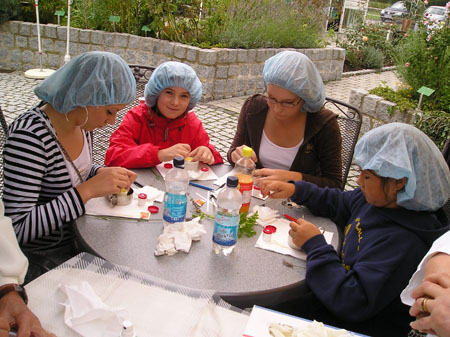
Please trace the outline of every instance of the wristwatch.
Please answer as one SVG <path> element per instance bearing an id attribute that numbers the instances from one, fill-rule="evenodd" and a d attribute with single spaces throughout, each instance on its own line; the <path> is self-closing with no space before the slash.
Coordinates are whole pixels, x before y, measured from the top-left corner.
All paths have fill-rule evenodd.
<path id="1" fill-rule="evenodd" d="M 21 296 L 25 303 L 26 305 L 28 302 L 28 298 L 25 290 L 21 285 L 15 284 L 5 284 L 7 285 L 0 286 L 0 299 L 7 294 L 11 292 L 16 292 Z"/>

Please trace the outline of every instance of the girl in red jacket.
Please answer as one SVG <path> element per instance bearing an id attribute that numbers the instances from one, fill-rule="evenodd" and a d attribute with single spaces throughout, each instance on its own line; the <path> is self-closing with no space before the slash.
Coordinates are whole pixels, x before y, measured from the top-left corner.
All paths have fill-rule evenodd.
<path id="1" fill-rule="evenodd" d="M 192 157 L 194 161 L 200 161 L 210 165 L 223 163 L 222 157 L 210 142 L 209 137 L 201 123 L 192 110 L 201 97 L 202 91 L 202 85 L 195 72 L 191 67 L 185 64 L 171 61 L 163 63 L 155 69 L 145 87 L 144 95 L 146 100 L 138 106 L 128 111 L 118 129 L 112 134 L 109 147 L 106 153 L 105 162 L 106 166 L 120 166 L 128 168 L 142 168 L 153 167 L 162 162 L 171 161 L 175 156 Z"/>

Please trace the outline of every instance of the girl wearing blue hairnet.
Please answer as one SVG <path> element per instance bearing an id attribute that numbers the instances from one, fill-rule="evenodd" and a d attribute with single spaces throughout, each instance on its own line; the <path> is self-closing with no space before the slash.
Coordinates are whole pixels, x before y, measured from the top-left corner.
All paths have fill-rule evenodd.
<path id="1" fill-rule="evenodd" d="M 7 140 L 3 151 L 4 161 L 4 193 L 5 215 L 11 217 L 18 240 L 22 247 L 29 250 L 46 250 L 63 249 L 52 255 L 62 256 L 73 253 L 72 245 L 74 237 L 70 223 L 85 213 L 84 205 L 89 199 L 119 193 L 122 188 L 128 189 L 136 177 L 136 174 L 124 168 L 108 168 L 94 165 L 92 161 L 92 140 L 90 131 L 114 122 L 117 111 L 122 109 L 135 98 L 135 80 L 126 62 L 117 55 L 105 52 L 89 52 L 77 56 L 34 88 L 35 93 L 42 101 L 35 107 L 18 117 L 10 126 Z"/>
<path id="2" fill-rule="evenodd" d="M 293 180 L 301 180 L 315 183 L 319 186 L 337 187 L 342 188 L 341 139 L 340 131 L 337 121 L 337 115 L 322 107 L 325 99 L 325 94 L 322 78 L 313 63 L 303 54 L 293 51 L 283 51 L 268 59 L 264 64 L 263 75 L 266 95 L 255 95 L 247 99 L 241 110 L 236 133 L 227 155 L 228 161 L 233 164 L 242 157 L 242 150 L 244 146 L 250 146 L 254 151 L 253 159 L 256 163 L 258 169 L 254 174 L 261 179 L 286 181 Z"/>
<path id="3" fill-rule="evenodd" d="M 322 188 L 304 181 L 288 182 L 264 181 L 260 184 L 262 192 L 274 198 L 290 198 L 297 203 L 307 206 L 314 214 L 331 218 L 344 235 L 342 247 L 338 253 L 325 241 L 324 237 L 315 225 L 303 219 L 291 223 L 290 235 L 295 243 L 307 253 L 306 289 L 299 299 L 283 306 L 283 310 L 288 310 L 295 314 L 314 319 L 374 336 L 406 336 L 410 330 L 409 323 L 412 319 L 408 313 L 408 307 L 402 304 L 399 296 L 419 263 L 435 240 L 450 229 L 449 221 L 441 208 L 450 197 L 450 171 L 440 151 L 426 135 L 411 125 L 396 123 L 391 123 L 369 131 L 357 142 L 354 159 L 362 170 L 357 181 L 360 187 L 352 191 L 344 192 L 338 189 Z"/>
<path id="4" fill-rule="evenodd" d="M 191 67 L 179 62 L 165 62 L 155 69 L 145 87 L 144 95 L 145 99 L 140 105 L 130 110 L 126 115 L 119 128 L 112 134 L 109 147 L 106 153 L 105 160 L 106 165 L 117 165 L 129 168 L 138 168 L 153 167 L 162 162 L 173 160 L 174 156 L 192 157 L 193 161 L 200 161 L 210 165 L 223 163 L 223 160 L 218 152 L 210 142 L 209 137 L 201 123 L 192 110 L 201 97 L 202 91 L 202 85 L 195 72 Z"/>

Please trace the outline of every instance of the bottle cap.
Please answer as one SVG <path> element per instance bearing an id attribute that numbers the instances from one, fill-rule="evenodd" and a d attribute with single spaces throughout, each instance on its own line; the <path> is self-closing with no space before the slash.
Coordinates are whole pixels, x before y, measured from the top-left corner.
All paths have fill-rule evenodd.
<path id="1" fill-rule="evenodd" d="M 131 321 L 125 320 L 122 325 L 123 326 L 121 334 L 121 337 L 135 337 L 134 328 L 133 324 Z"/>
<path id="2" fill-rule="evenodd" d="M 165 163 L 164 166 L 164 168 L 169 169 L 173 168 L 173 165 L 170 163 Z"/>
<path id="3" fill-rule="evenodd" d="M 267 234 L 272 234 L 276 232 L 277 228 L 275 226 L 271 225 L 268 225 L 264 227 L 263 232 Z"/>
<path id="4" fill-rule="evenodd" d="M 227 186 L 230 187 L 234 188 L 238 186 L 238 178 L 235 176 L 228 176 L 227 179 Z"/>
<path id="5" fill-rule="evenodd" d="M 141 199 L 147 199 L 147 194 L 143 193 L 139 193 L 141 194 L 138 194 L 138 198 Z"/>
<path id="6" fill-rule="evenodd" d="M 249 158 L 251 158 L 253 152 L 252 148 L 248 147 L 244 147 L 243 150 L 243 156 Z"/>
<path id="7" fill-rule="evenodd" d="M 154 214 L 158 213 L 159 209 L 157 206 L 152 205 L 148 207 L 148 211 L 152 214 Z"/>
<path id="8" fill-rule="evenodd" d="M 202 167 L 201 170 L 203 172 L 208 172 L 209 170 L 209 168 L 207 167 Z"/>
<path id="9" fill-rule="evenodd" d="M 173 159 L 173 166 L 179 168 L 184 168 L 184 158 L 180 156 L 178 156 Z"/>

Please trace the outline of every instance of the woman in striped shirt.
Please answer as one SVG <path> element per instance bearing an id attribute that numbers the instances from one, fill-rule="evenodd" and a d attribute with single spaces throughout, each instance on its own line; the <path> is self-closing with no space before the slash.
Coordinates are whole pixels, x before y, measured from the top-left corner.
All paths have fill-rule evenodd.
<path id="1" fill-rule="evenodd" d="M 105 52 L 88 52 L 78 56 L 58 70 L 34 89 L 35 93 L 43 102 L 17 118 L 11 125 L 3 153 L 4 159 L 4 193 L 5 215 L 11 217 L 19 243 L 26 250 L 48 250 L 57 247 L 66 246 L 74 241 L 70 223 L 85 212 L 84 204 L 90 199 L 117 193 L 124 188 L 128 189 L 136 177 L 136 174 L 124 168 L 117 167 L 107 168 L 92 164 L 92 139 L 89 131 L 110 124 L 114 124 L 116 113 L 134 99 L 136 94 L 135 80 L 126 62 L 116 54 Z"/>

